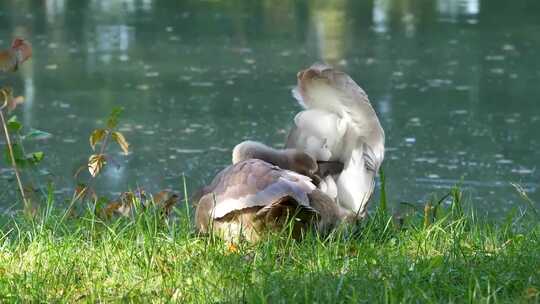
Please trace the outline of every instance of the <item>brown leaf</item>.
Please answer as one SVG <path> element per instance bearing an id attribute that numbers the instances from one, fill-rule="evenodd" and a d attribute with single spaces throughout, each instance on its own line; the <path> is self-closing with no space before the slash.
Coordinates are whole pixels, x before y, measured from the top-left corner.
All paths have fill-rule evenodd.
<path id="1" fill-rule="evenodd" d="M 233 243 L 229 243 L 227 247 L 227 252 L 231 254 L 234 254 L 239 252 L 239 248 Z"/>
<path id="2" fill-rule="evenodd" d="M 31 43 L 21 38 L 15 38 L 12 43 L 11 49 L 16 53 L 17 63 L 17 67 L 19 66 L 27 60 L 32 56 L 32 48 Z"/>
<path id="3" fill-rule="evenodd" d="M 101 213 L 102 217 L 109 218 L 111 218 L 114 214 L 116 212 L 121 208 L 122 204 L 116 201 L 112 201 L 108 203 L 106 207 L 101 210 Z"/>
<path id="4" fill-rule="evenodd" d="M 91 146 L 94 151 L 95 149 L 95 147 L 98 142 L 102 141 L 107 133 L 107 130 L 103 129 L 95 129 L 90 136 L 89 141 Z"/>
<path id="5" fill-rule="evenodd" d="M 110 218 L 115 214 L 127 217 L 131 215 L 134 205 L 137 193 L 129 192 L 123 192 L 119 197 L 119 198 L 115 200 L 108 203 L 106 207 L 101 210 L 101 215 L 106 218 Z"/>
<path id="6" fill-rule="evenodd" d="M 106 163 L 106 159 L 104 154 L 94 154 L 90 156 L 88 163 L 88 167 L 89 171 L 92 176 L 92 177 L 96 177 L 100 172 L 102 168 Z"/>
<path id="7" fill-rule="evenodd" d="M 536 298 L 540 295 L 540 291 L 534 287 L 529 287 L 525 289 L 525 298 L 529 300 L 535 298 Z"/>
<path id="8" fill-rule="evenodd" d="M 16 38 L 12 43 L 12 45 L 10 49 L 0 51 L 0 70 L 5 72 L 9 71 L 13 72 L 17 70 L 22 63 L 32 56 L 32 48 L 30 43 L 20 38 Z"/>
<path id="9" fill-rule="evenodd" d="M 4 107 L 8 109 L 8 112 L 15 110 L 18 105 L 23 103 L 24 102 L 24 98 L 25 97 L 21 96 L 14 97 L 12 88 L 7 87 L 9 88 L 4 88 L 0 89 L 0 98 L 2 98 L 0 102 L 0 108 L 4 109 Z"/>
<path id="10" fill-rule="evenodd" d="M 164 190 L 152 195 L 153 201 L 155 205 L 159 205 L 166 201 L 171 195 L 170 191 L 166 190 Z"/>
<path id="11" fill-rule="evenodd" d="M 129 153 L 129 144 L 126 140 L 123 134 L 117 131 L 116 131 L 112 133 L 112 138 L 115 140 L 126 155 Z"/>
<path id="12" fill-rule="evenodd" d="M 174 206 L 178 203 L 179 199 L 178 195 L 170 191 L 166 190 L 158 192 L 154 195 L 153 196 L 153 200 L 154 204 L 162 210 L 162 215 L 166 217 L 169 216 Z"/>
<path id="13" fill-rule="evenodd" d="M 179 200 L 179 196 L 175 194 L 173 194 L 164 202 L 163 207 L 165 217 L 170 215 L 173 208 L 177 203 Z"/>

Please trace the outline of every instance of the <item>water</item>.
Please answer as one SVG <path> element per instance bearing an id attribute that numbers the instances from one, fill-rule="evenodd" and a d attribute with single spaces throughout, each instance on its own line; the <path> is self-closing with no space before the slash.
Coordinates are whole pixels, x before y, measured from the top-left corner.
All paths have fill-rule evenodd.
<path id="1" fill-rule="evenodd" d="M 53 181 L 59 194 L 69 194 L 74 182 L 71 176 L 89 156 L 88 136 L 91 130 L 102 125 L 104 118 L 115 105 L 126 108 L 120 127 L 130 142 L 133 153 L 123 158 L 115 147 L 113 153 L 121 167 L 108 169 L 97 183 L 100 193 L 112 194 L 139 186 L 152 190 L 167 188 L 180 189 L 183 173 L 191 189 L 210 181 L 214 174 L 230 162 L 230 149 L 243 139 L 253 139 L 277 146 L 282 145 L 298 107 L 290 95 L 297 71 L 319 60 L 327 61 L 348 72 L 368 93 L 387 135 L 387 152 L 384 167 L 387 175 L 389 196 L 392 201 L 423 202 L 434 194 L 441 196 L 455 183 L 461 183 L 479 210 L 496 214 L 523 204 L 509 182 L 521 183 L 535 201 L 539 201 L 540 125 L 540 59 L 540 2 L 534 0 L 509 2 L 501 0 L 423 1 L 280 1 L 279 5 L 270 1 L 154 1 L 150 0 L 112 1 L 6 1 L 0 3 L 0 44 L 6 46 L 13 36 L 24 36 L 34 43 L 35 54 L 20 73 L 0 78 L 26 96 L 26 103 L 16 113 L 25 125 L 53 133 L 54 137 L 26 148 L 43 149 L 46 155 L 43 165 L 53 175 L 42 179 Z M 0 168 L 0 199 L 8 209 L 16 194 L 13 177 L 3 163 Z"/>

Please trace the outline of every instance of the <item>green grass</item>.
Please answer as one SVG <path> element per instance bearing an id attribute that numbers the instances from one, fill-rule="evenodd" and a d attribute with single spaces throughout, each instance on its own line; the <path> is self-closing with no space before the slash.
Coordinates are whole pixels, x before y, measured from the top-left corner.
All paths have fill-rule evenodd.
<path id="1" fill-rule="evenodd" d="M 538 303 L 540 286 L 540 225 L 535 213 L 513 214 L 495 223 L 476 218 L 474 214 L 463 212 L 459 193 L 456 189 L 450 197 L 454 201 L 451 205 L 426 214 L 422 211 L 410 214 L 399 225 L 380 207 L 363 225 L 347 230 L 341 229 L 325 239 L 310 234 L 300 243 L 275 234 L 257 245 L 243 244 L 231 246 L 217 239 L 194 235 L 184 207 L 180 206 L 174 219 L 164 223 L 156 212 L 148 211 L 133 218 L 102 221 L 90 212 L 81 217 L 64 216 L 50 205 L 32 220 L 17 215 L 3 224 L 0 230 L 0 302 L 168 302 L 191 303 L 370 303 L 385 302 L 389 303 L 418 302 Z"/>

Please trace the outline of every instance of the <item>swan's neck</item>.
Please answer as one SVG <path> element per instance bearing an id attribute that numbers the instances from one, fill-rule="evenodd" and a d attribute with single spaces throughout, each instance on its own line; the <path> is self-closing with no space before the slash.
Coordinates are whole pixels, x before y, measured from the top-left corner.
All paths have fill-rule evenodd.
<path id="1" fill-rule="evenodd" d="M 249 159 L 259 159 L 269 163 L 275 165 L 282 167 L 288 166 L 289 158 L 285 151 L 276 150 L 261 143 L 252 141 L 245 141 L 234 148 L 232 155 L 232 160 L 233 164 Z"/>

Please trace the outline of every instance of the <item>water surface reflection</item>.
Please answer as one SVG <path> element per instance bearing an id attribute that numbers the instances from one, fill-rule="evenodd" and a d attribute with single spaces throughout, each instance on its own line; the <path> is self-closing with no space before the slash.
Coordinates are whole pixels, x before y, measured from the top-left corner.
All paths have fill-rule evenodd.
<path id="1" fill-rule="evenodd" d="M 47 152 L 45 167 L 54 173 L 52 179 L 60 190 L 73 186 L 69 177 L 88 156 L 87 135 L 115 105 L 126 108 L 122 129 L 130 140 L 134 151 L 122 164 L 121 169 L 111 168 L 100 180 L 99 187 L 104 191 L 116 192 L 141 185 L 148 188 L 179 187 L 182 174 L 187 176 L 190 188 L 206 182 L 230 160 L 230 149 L 240 140 L 250 138 L 281 146 L 297 107 L 289 93 L 297 71 L 317 60 L 324 60 L 345 69 L 367 90 L 386 130 L 388 151 L 385 166 L 389 182 L 388 187 L 392 201 L 420 201 L 461 181 L 480 209 L 501 212 L 520 201 L 508 182 L 521 182 L 536 201 L 540 200 L 538 188 L 539 138 L 534 131 L 540 127 L 539 87 L 540 65 L 537 59 L 540 3 L 533 0 L 512 3 L 500 0 L 414 1 L 383 0 L 363 1 L 282 1 L 277 5 L 271 1 L 108 1 L 27 1 L 0 2 L 2 45 L 6 45 L 12 36 L 21 35 L 32 40 L 36 50 L 34 58 L 17 75 L 3 76 L 0 80 L 11 83 L 28 98 L 19 115 L 27 125 L 54 133 L 54 138 L 38 144 Z M 3 166 L 0 171 L 1 186 L 8 190 L 13 178 Z M 0 200 L 8 201 L 16 192 L 7 190 L 0 193 Z"/>

